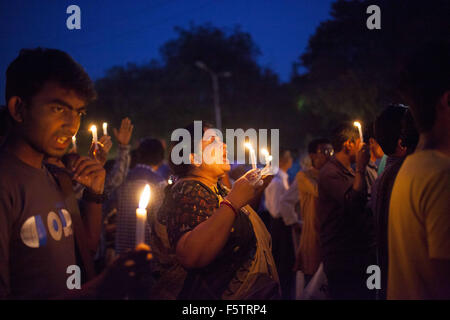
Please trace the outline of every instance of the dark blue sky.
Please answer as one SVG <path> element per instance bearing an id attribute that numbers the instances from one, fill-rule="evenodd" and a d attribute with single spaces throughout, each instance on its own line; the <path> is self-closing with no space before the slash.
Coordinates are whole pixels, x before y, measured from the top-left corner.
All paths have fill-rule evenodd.
<path id="1" fill-rule="evenodd" d="M 0 42 L 2 46 L 0 53 L 0 102 L 4 102 L 5 74 L 7 66 L 17 55 L 20 49 L 39 46 L 57 48 L 68 52 L 81 64 L 94 79 L 101 77 L 108 68 L 115 65 L 124 65 L 128 62 L 145 63 L 154 58 L 159 58 L 159 48 L 164 42 L 175 37 L 174 26 L 187 27 L 191 21 L 197 24 L 210 22 L 215 26 L 227 28 L 240 25 L 243 31 L 249 32 L 262 52 L 259 62 L 264 66 L 272 68 L 284 82 L 289 79 L 292 64 L 305 49 L 309 36 L 313 33 L 320 22 L 328 18 L 332 0 L 188 0 L 128 0 L 22 0 L 12 1 L 0 0 Z M 67 30 L 66 25 L 67 14 L 65 9 L 72 4 L 77 4 L 81 9 L 81 30 Z"/>

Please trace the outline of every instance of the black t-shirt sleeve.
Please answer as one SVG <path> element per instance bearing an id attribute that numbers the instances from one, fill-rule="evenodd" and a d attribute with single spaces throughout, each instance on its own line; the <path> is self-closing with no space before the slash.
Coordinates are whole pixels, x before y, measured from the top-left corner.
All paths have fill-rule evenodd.
<path id="1" fill-rule="evenodd" d="M 319 181 L 319 189 L 326 195 L 335 201 L 341 207 L 350 209 L 350 211 L 364 206 L 365 202 L 365 193 L 356 191 L 353 188 L 353 184 L 345 181 L 342 178 L 338 173 L 334 172 L 327 172 L 322 174 Z"/>
<path id="2" fill-rule="evenodd" d="M 173 248 L 175 248 L 179 240 L 185 233 L 193 230 L 199 224 L 207 220 L 217 206 L 218 202 L 217 198 L 203 186 L 198 183 L 191 181 L 185 181 L 172 195 L 173 211 L 168 214 L 167 229 L 170 243 Z"/>
<path id="3" fill-rule="evenodd" d="M 12 214 L 13 208 L 11 195 L 10 194 L 5 187 L 0 185 L 0 299 L 8 296 L 10 292 L 10 277 L 9 273 L 10 245 L 10 240 L 12 229 Z"/>

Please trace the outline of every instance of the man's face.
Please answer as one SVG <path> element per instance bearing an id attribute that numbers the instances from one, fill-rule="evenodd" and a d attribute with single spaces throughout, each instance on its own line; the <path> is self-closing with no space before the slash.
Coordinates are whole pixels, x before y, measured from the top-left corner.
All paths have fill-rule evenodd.
<path id="1" fill-rule="evenodd" d="M 320 144 L 315 154 L 312 154 L 311 157 L 313 164 L 313 165 L 316 169 L 320 170 L 333 155 L 334 154 L 334 150 L 331 144 Z"/>
<path id="2" fill-rule="evenodd" d="M 85 101 L 78 96 L 73 90 L 61 88 L 57 83 L 51 82 L 46 82 L 42 88 L 31 100 L 29 104 L 24 107 L 24 111 L 23 122 L 21 128 L 21 133 L 24 139 L 37 151 L 49 157 L 61 157 L 71 142 L 71 137 L 75 135 L 79 128 L 81 117 L 85 112 Z"/>

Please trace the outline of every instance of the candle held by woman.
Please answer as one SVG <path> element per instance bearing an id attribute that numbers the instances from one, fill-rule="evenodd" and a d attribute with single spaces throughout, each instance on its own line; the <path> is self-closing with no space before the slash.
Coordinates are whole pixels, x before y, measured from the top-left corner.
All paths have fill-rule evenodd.
<path id="1" fill-rule="evenodd" d="M 256 169 L 257 167 L 256 156 L 255 151 L 251 143 L 247 142 L 246 144 L 245 142 L 245 147 L 249 149 L 250 161 L 250 162 L 252 165 L 252 169 Z"/>

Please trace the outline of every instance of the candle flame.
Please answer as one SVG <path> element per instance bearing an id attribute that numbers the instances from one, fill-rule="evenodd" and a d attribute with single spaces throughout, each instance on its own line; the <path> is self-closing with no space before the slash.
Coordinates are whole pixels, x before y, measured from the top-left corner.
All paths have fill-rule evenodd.
<path id="1" fill-rule="evenodd" d="M 107 124 L 105 121 L 103 124 L 103 129 L 106 129 L 107 128 Z"/>
<path id="2" fill-rule="evenodd" d="M 89 130 L 92 132 L 96 132 L 97 130 L 96 125 L 92 125 Z"/>
<path id="3" fill-rule="evenodd" d="M 357 121 L 356 121 L 352 124 L 359 129 L 361 129 L 361 123 Z"/>
<path id="4" fill-rule="evenodd" d="M 72 142 L 75 143 L 76 141 L 76 136 L 72 136 Z"/>
<path id="5" fill-rule="evenodd" d="M 250 150 L 253 150 L 253 147 L 251 143 L 247 142 L 243 145 Z"/>
<path id="6" fill-rule="evenodd" d="M 150 187 L 147 183 L 141 195 L 139 203 L 139 209 L 143 209 L 145 210 L 148 204 L 150 197 Z"/>
<path id="7" fill-rule="evenodd" d="M 267 157 L 269 156 L 269 153 L 267 149 L 265 148 L 264 147 L 261 151 L 262 154 Z"/>

